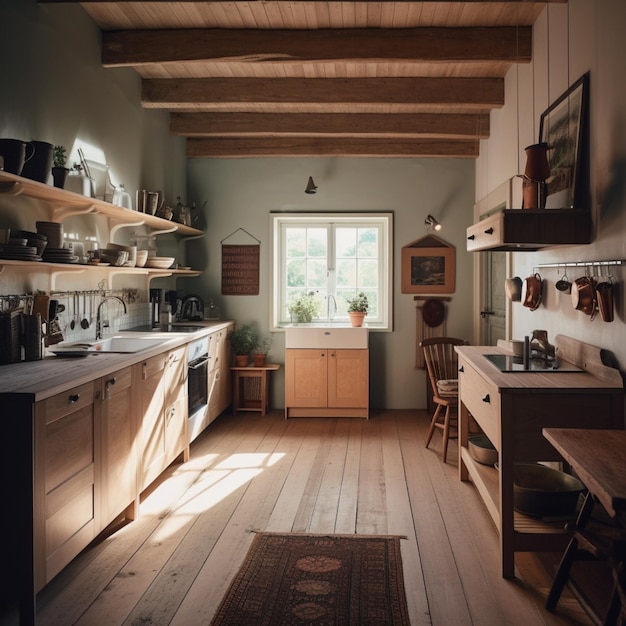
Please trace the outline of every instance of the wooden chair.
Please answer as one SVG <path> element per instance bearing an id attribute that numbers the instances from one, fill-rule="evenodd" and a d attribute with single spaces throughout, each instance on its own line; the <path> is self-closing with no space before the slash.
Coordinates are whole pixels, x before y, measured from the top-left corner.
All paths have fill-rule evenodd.
<path id="1" fill-rule="evenodd" d="M 422 340 L 419 345 L 424 351 L 425 362 L 433 395 L 432 399 L 436 406 L 430 425 L 425 446 L 428 447 L 433 435 L 435 428 L 441 429 L 443 433 L 442 450 L 442 459 L 445 464 L 447 454 L 448 440 L 457 436 L 451 436 L 450 431 L 451 422 L 457 420 L 458 390 L 454 382 L 458 379 L 458 361 L 455 346 L 466 345 L 465 341 L 461 339 L 448 337 L 435 337 Z"/>

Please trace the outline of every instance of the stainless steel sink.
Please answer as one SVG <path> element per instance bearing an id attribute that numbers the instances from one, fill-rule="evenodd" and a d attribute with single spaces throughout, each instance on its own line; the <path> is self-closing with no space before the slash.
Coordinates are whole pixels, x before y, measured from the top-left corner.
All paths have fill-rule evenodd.
<path id="1" fill-rule="evenodd" d="M 138 337 L 114 336 L 91 342 L 75 342 L 59 344 L 51 351 L 58 355 L 76 356 L 103 353 L 136 353 L 158 345 L 163 342 L 163 338 L 147 337 Z"/>

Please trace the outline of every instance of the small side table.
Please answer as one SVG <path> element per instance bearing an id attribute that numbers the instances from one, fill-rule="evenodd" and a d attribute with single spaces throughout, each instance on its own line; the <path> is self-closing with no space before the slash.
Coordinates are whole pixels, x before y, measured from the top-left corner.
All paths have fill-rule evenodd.
<path id="1" fill-rule="evenodd" d="M 259 411 L 263 417 L 269 409 L 269 373 L 280 369 L 280 364 L 268 364 L 259 368 L 252 365 L 241 367 L 230 367 L 233 374 L 233 413 L 236 414 L 240 411 Z"/>

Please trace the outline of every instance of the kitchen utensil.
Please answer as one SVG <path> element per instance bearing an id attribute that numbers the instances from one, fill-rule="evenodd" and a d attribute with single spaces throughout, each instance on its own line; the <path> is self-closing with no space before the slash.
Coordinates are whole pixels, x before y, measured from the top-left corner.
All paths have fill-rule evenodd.
<path id="1" fill-rule="evenodd" d="M 595 292 L 595 282 L 593 278 L 588 276 L 583 276 L 576 279 L 572 286 L 571 296 L 574 309 L 582 312 L 593 320 L 597 311 L 597 306 Z"/>
<path id="2" fill-rule="evenodd" d="M 12 174 L 20 175 L 26 162 L 34 155 L 34 148 L 30 143 L 15 139 L 2 138 L 0 141 L 0 155 L 2 155 L 4 162 L 4 171 L 8 172 Z"/>
<path id="3" fill-rule="evenodd" d="M 609 279 L 602 279 L 602 281 L 597 284 L 595 289 L 597 306 L 602 320 L 606 322 L 612 322 L 614 318 L 614 283 Z"/>
<path id="4" fill-rule="evenodd" d="M 525 514 L 538 517 L 575 515 L 579 496 L 584 489 L 584 485 L 579 480 L 573 476 L 540 464 L 524 463 L 515 463 L 513 468 L 514 480 L 514 509 Z"/>
<path id="5" fill-rule="evenodd" d="M 543 284 L 542 279 L 539 273 L 535 273 L 525 278 L 524 287 L 523 305 L 533 311 L 537 309 L 540 305 L 542 297 L 542 290 Z"/>
<path id="6" fill-rule="evenodd" d="M 183 299 L 182 310 L 182 318 L 187 320 L 198 321 L 204 319 L 204 304 L 201 298 L 196 295 L 189 295 Z"/>
<path id="7" fill-rule="evenodd" d="M 471 456 L 479 463 L 492 466 L 498 462 L 498 452 L 486 435 L 476 435 L 468 438 L 468 449 Z"/>
<path id="8" fill-rule="evenodd" d="M 555 285 L 557 290 L 563 292 L 567 293 L 571 293 L 572 285 L 568 278 L 566 273 L 564 273 L 561 279 L 557 281 Z"/>
<path id="9" fill-rule="evenodd" d="M 521 301 L 522 285 L 522 281 L 520 277 L 514 277 L 505 279 L 505 293 L 507 297 L 510 301 Z"/>
<path id="10" fill-rule="evenodd" d="M 87 330 L 90 326 L 90 322 L 87 316 L 87 297 L 84 293 L 82 296 L 83 312 L 83 318 L 81 321 L 81 328 Z"/>

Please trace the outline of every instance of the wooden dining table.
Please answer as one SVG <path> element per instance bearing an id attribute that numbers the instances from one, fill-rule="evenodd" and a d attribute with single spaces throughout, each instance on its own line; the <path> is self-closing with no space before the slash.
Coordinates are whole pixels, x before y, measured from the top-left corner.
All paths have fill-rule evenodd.
<path id="1" fill-rule="evenodd" d="M 583 483 L 610 516 L 626 526 L 626 430 L 609 429 L 543 428 L 543 435 L 555 448 L 569 464 Z"/>

